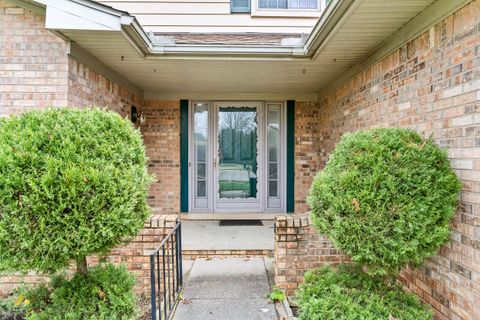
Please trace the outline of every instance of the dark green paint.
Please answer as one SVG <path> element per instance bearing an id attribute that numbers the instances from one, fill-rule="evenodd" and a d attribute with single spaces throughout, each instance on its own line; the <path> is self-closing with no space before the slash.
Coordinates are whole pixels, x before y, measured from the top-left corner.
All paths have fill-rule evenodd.
<path id="1" fill-rule="evenodd" d="M 287 161 L 286 166 L 287 170 L 286 179 L 287 190 L 286 197 L 286 211 L 294 213 L 295 204 L 294 189 L 295 183 L 294 179 L 295 177 L 294 173 L 295 145 L 295 101 L 289 100 L 287 103 L 287 151 Z"/>
<path id="2" fill-rule="evenodd" d="M 188 184 L 189 177 L 188 176 L 188 132 L 189 123 L 188 114 L 188 100 L 180 100 L 180 173 L 181 177 L 180 186 L 180 212 L 188 212 L 189 207 L 188 202 L 189 201 L 188 190 L 189 189 Z"/>

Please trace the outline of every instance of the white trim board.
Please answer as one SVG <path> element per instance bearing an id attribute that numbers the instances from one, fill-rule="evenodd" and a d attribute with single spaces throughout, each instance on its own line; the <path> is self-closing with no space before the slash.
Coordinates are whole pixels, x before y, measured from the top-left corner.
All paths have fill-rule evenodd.
<path id="1" fill-rule="evenodd" d="M 181 99 L 196 100 L 228 100 L 251 101 L 291 100 L 300 101 L 317 101 L 319 96 L 315 93 L 287 93 L 251 92 L 187 92 L 183 91 L 175 92 L 168 92 L 146 91 L 144 93 L 144 100 L 177 100 Z"/>

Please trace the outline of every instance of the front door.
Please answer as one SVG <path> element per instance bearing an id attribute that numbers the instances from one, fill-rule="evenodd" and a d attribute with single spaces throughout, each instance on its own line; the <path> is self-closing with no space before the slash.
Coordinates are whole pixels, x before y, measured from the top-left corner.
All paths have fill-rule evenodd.
<path id="1" fill-rule="evenodd" d="M 284 188 L 285 152 L 283 116 L 284 102 L 253 102 L 205 101 L 203 102 L 192 102 L 190 109 L 191 120 L 189 146 L 189 164 L 190 188 L 189 211 L 199 213 L 203 212 L 208 213 L 277 212 L 281 212 L 285 209 L 284 200 L 285 188 Z"/>
<path id="2" fill-rule="evenodd" d="M 215 105 L 215 112 L 214 157 L 213 161 L 214 169 L 214 208 L 216 212 L 229 212 L 242 211 L 261 212 L 263 195 L 263 175 L 262 160 L 263 122 L 260 118 L 263 112 L 261 103 L 218 102 Z"/>

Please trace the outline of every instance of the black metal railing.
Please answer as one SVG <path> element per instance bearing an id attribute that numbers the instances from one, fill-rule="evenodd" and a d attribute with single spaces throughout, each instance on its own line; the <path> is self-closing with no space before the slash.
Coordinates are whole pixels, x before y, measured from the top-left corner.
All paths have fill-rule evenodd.
<path id="1" fill-rule="evenodd" d="M 160 245 L 154 252 L 150 254 L 151 295 L 151 302 L 152 320 L 165 320 L 170 319 L 172 313 L 177 303 L 183 284 L 182 259 L 181 234 L 181 224 L 179 221 L 174 228 L 167 235 L 162 241 Z"/>

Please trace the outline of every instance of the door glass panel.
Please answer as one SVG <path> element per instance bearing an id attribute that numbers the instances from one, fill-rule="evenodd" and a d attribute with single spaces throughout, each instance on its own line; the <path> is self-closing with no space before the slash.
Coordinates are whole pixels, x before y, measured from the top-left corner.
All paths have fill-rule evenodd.
<path id="1" fill-rule="evenodd" d="M 208 136 L 208 103 L 194 103 L 194 144 L 195 148 L 194 171 L 196 183 L 194 184 L 196 187 L 195 194 L 197 198 L 207 198 L 207 168 Z"/>
<path id="2" fill-rule="evenodd" d="M 218 193 L 220 199 L 236 199 L 257 198 L 257 185 L 258 181 L 257 176 L 257 171 L 258 167 L 257 160 L 257 112 L 256 108 L 243 107 L 239 108 L 233 107 L 220 107 L 218 117 Z"/>
<path id="3" fill-rule="evenodd" d="M 277 197 L 278 192 L 277 189 L 277 182 L 278 181 L 273 180 L 269 181 L 269 197 Z"/>
<path id="4" fill-rule="evenodd" d="M 197 197 L 201 198 L 206 197 L 206 181 L 204 180 L 198 180 L 197 183 Z"/>
<path id="5" fill-rule="evenodd" d="M 277 179 L 277 164 L 275 163 L 269 163 L 269 177 L 272 181 L 273 180 Z"/>
<path id="6" fill-rule="evenodd" d="M 204 163 L 198 163 L 197 166 L 197 175 L 198 179 L 205 179 L 206 177 L 206 164 Z"/>
<path id="7" fill-rule="evenodd" d="M 205 145 L 200 145 L 207 142 L 201 141 L 205 138 L 202 136 L 196 135 L 197 149 L 197 163 L 204 163 L 206 160 L 207 146 Z"/>
<path id="8" fill-rule="evenodd" d="M 268 193 L 269 197 L 275 198 L 279 198 L 278 181 L 279 179 L 278 170 L 280 155 L 280 121 L 281 109 L 279 104 L 269 104 L 267 110 L 267 138 L 268 152 L 267 156 L 268 164 Z"/>

